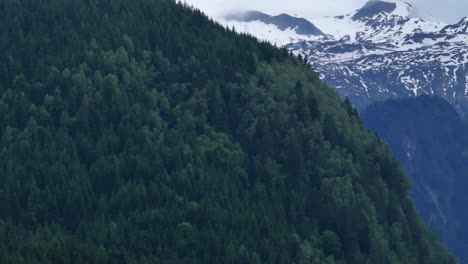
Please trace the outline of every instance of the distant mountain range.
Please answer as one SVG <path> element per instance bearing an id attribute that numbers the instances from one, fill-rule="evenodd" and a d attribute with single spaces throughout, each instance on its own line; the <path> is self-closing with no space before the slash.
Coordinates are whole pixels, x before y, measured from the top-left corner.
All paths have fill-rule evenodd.
<path id="1" fill-rule="evenodd" d="M 230 26 L 281 46 L 285 46 L 296 54 L 307 55 L 312 66 L 328 84 L 336 88 L 343 97 L 348 97 L 361 110 L 370 103 L 391 98 L 405 98 L 425 94 L 443 97 L 452 104 L 464 117 L 468 114 L 468 19 L 464 18 L 458 23 L 451 25 L 438 21 L 430 15 L 405 2 L 370 1 L 353 14 L 348 14 L 332 17 L 316 17 L 304 19 L 284 14 L 276 17 L 257 12 L 247 12 L 227 15 L 221 23 Z"/>

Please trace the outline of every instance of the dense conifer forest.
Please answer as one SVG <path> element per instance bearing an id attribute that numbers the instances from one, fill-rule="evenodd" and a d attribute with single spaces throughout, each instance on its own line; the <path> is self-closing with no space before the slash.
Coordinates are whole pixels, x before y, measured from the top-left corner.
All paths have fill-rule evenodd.
<path id="1" fill-rule="evenodd" d="M 320 81 L 319 76 L 301 61 L 288 55 L 287 51 L 219 26 L 195 9 L 167 0 L 1 0 L 0 5 L 0 190 L 0 263 L 318 263 L 332 264 L 393 263 L 455 263 L 454 259 L 422 225 L 414 208 L 407 178 L 386 145 L 372 133 L 367 132 L 349 101 L 341 101 L 337 94 Z"/>
<path id="2" fill-rule="evenodd" d="M 413 183 L 413 196 L 419 213 L 437 232 L 443 241 L 460 259 L 460 263 L 468 263 L 468 232 L 465 227 L 468 220 L 468 213 L 466 209 L 468 178 L 468 125 L 445 99 L 431 96 L 421 96 L 411 99 L 395 99 L 371 105 L 362 114 L 367 126 L 377 132 L 389 145 L 394 153 L 410 176 Z"/>

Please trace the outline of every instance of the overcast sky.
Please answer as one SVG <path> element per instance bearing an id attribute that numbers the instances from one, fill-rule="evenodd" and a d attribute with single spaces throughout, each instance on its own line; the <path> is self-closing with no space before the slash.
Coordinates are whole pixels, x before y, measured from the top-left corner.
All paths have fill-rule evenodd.
<path id="1" fill-rule="evenodd" d="M 186 2 L 199 8 L 212 16 L 216 16 L 224 12 L 232 10 L 258 10 L 272 14 L 286 13 L 300 15 L 298 16 L 309 17 L 331 15 L 338 15 L 350 13 L 366 4 L 367 0 L 185 0 Z M 452 23 L 458 22 L 463 17 L 468 16 L 468 0 L 407 0 L 406 2 L 412 3 L 415 7 L 432 15 L 438 19 L 445 22 Z"/>

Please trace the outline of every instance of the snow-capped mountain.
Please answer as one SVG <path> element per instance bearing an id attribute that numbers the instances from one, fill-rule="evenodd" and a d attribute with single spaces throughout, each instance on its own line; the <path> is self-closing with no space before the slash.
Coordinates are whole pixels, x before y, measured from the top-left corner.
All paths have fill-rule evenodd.
<path id="1" fill-rule="evenodd" d="M 274 44 L 281 46 L 287 45 L 291 43 L 296 43 L 302 41 L 311 41 L 320 39 L 326 37 L 326 35 L 312 23 L 307 19 L 295 17 L 287 14 L 281 14 L 274 17 L 258 11 L 248 11 L 246 12 L 234 12 L 227 14 L 222 22 L 231 28 L 233 27 L 239 31 L 252 34 L 261 39 L 269 41 Z"/>
<path id="2" fill-rule="evenodd" d="M 271 16 L 258 11 L 247 11 L 249 12 L 231 13 L 225 16 L 226 20 L 231 21 L 251 22 L 258 21 L 269 25 L 273 25 L 279 29 L 283 31 L 292 28 L 296 33 L 300 35 L 313 36 L 324 36 L 324 33 L 322 32 L 309 21 L 303 18 L 299 18 L 291 16 L 286 14 L 282 14 L 275 16 Z"/>
<path id="3" fill-rule="evenodd" d="M 464 18 L 458 23 L 449 25 L 439 21 L 430 15 L 403 1 L 385 1 L 371 0 L 365 6 L 353 13 L 330 17 L 313 17 L 299 18 L 289 15 L 282 14 L 283 20 L 258 12 L 247 12 L 228 16 L 221 22 L 242 32 L 246 32 L 281 46 L 285 46 L 295 53 L 307 56 L 313 67 L 329 85 L 336 87 L 341 95 L 349 97 L 354 104 L 361 109 L 372 102 L 394 97 L 410 97 L 423 94 L 439 95 L 453 104 L 464 116 L 468 116 L 468 19 Z M 304 24 L 317 29 L 313 31 L 303 31 Z"/>

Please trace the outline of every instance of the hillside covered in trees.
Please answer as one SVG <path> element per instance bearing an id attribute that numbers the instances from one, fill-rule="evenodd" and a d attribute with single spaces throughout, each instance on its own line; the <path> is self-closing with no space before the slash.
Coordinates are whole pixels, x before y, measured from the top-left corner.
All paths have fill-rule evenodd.
<path id="1" fill-rule="evenodd" d="M 363 113 L 363 117 L 367 126 L 377 132 L 389 145 L 392 151 L 409 174 L 413 187 L 413 196 L 418 210 L 422 218 L 430 224 L 438 233 L 443 241 L 460 259 L 461 263 L 468 263 L 468 231 L 465 226 L 468 221 L 468 213 L 466 209 L 468 178 L 468 124 L 459 115 L 449 103 L 442 98 L 430 96 L 420 96 L 412 99 L 395 99 L 371 105 Z"/>
<path id="2" fill-rule="evenodd" d="M 217 25 L 200 12 L 168 0 L 1 0 L 0 5 L 0 212 L 0 263 L 344 263 L 354 264 L 369 263 L 455 263 L 454 259 L 422 225 L 414 208 L 407 178 L 384 143 L 366 130 L 348 101 L 343 102 L 302 62 L 289 56 L 287 52 Z"/>

